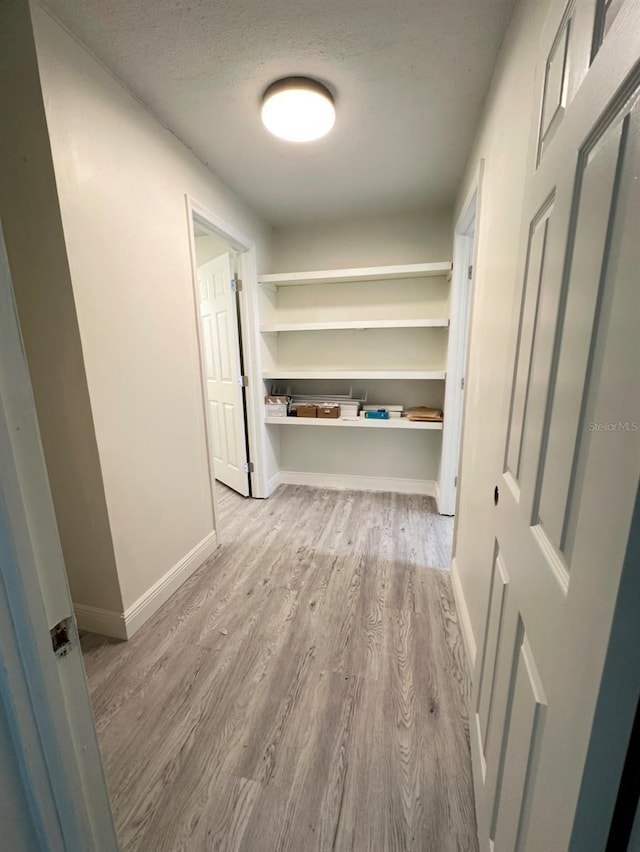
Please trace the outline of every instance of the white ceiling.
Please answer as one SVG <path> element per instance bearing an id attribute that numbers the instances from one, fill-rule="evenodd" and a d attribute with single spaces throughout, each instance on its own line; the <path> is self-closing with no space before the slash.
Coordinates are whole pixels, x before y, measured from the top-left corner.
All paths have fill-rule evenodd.
<path id="1" fill-rule="evenodd" d="M 274 224 L 339 216 L 451 207 L 463 170 L 514 0 L 261 0 L 44 0 L 49 10 L 231 188 Z M 320 141 L 297 146 L 275 139 L 260 125 L 260 95 L 271 81 L 286 75 L 310 75 L 328 83 L 336 96 L 337 120 L 332 134 Z"/>

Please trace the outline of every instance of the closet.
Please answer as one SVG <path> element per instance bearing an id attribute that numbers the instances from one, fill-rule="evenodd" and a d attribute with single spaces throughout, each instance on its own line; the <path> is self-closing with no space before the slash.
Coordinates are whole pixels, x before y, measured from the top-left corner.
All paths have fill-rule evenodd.
<path id="1" fill-rule="evenodd" d="M 388 266 L 265 274 L 258 277 L 261 362 L 264 394 L 352 396 L 368 405 L 415 407 L 443 408 L 449 328 L 451 261 Z M 264 416 L 266 430 L 279 462 L 279 482 L 393 490 L 433 495 L 438 474 L 444 422 L 413 422 L 405 416 L 388 419 L 326 419 Z"/>

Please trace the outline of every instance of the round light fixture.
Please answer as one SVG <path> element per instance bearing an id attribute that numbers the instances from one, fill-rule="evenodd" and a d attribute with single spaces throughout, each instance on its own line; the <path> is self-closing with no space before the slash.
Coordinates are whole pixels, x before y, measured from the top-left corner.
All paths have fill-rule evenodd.
<path id="1" fill-rule="evenodd" d="M 263 95 L 261 116 L 265 127 L 274 135 L 282 139 L 293 142 L 307 142 L 316 140 L 326 135 L 333 127 L 335 120 L 335 109 L 333 97 L 326 87 L 313 79 L 302 77 L 288 77 L 276 81 L 269 86 Z"/>

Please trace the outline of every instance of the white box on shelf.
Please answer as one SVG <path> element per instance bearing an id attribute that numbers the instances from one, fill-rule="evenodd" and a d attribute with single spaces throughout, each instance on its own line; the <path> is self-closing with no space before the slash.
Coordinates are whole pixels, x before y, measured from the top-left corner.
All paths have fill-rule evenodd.
<path id="1" fill-rule="evenodd" d="M 287 417 L 287 409 L 288 407 L 286 403 L 265 403 L 265 412 L 267 417 Z"/>
<path id="2" fill-rule="evenodd" d="M 348 403 L 342 402 L 340 406 L 341 410 L 341 419 L 358 419 L 359 403 Z"/>

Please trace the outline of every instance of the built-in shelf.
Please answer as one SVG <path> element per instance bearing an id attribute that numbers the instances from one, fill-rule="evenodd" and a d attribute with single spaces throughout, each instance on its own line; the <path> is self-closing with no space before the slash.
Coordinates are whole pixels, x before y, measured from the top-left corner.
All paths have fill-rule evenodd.
<path id="1" fill-rule="evenodd" d="M 406 410 L 419 405 L 443 409 L 449 332 L 451 261 L 441 262 L 293 272 L 260 275 L 257 299 L 260 312 L 259 341 L 265 392 L 287 392 L 302 399 L 304 395 L 353 393 L 357 397 L 403 404 Z M 443 421 L 412 421 L 406 417 L 346 419 L 350 409 L 344 405 L 344 418 L 266 417 L 264 422 L 274 454 L 287 470 L 330 480 L 335 473 L 339 481 L 380 482 L 382 487 L 394 488 L 394 482 L 414 481 L 431 490 L 438 470 Z M 374 431 L 352 433 L 353 429 Z"/>
<path id="2" fill-rule="evenodd" d="M 290 370 L 286 369 L 271 370 L 263 372 L 263 379 L 354 379 L 359 380 L 372 379 L 433 380 L 445 380 L 447 371 L 441 370 L 309 370 Z"/>
<path id="3" fill-rule="evenodd" d="M 452 264 L 449 262 L 408 264 L 389 266 L 299 272 L 291 273 L 262 274 L 257 279 L 262 286 L 275 287 L 314 284 L 324 284 L 354 282 L 368 282 L 398 279 L 418 278 L 438 276 L 446 276 L 452 271 Z"/>
<path id="4" fill-rule="evenodd" d="M 264 334 L 286 332 L 336 330 L 398 329 L 407 328 L 446 328 L 449 324 L 449 318 L 434 318 L 429 319 L 379 320 L 366 320 L 331 322 L 287 323 L 278 323 L 271 325 L 263 326 L 260 331 Z"/>
<path id="5" fill-rule="evenodd" d="M 406 418 L 391 418 L 387 420 L 382 420 L 370 418 L 359 418 L 355 420 L 342 419 L 293 417 L 266 417 L 265 421 L 267 425 L 322 426 L 357 428 L 407 429 L 412 430 L 442 430 L 443 426 L 442 422 L 411 421 Z"/>

